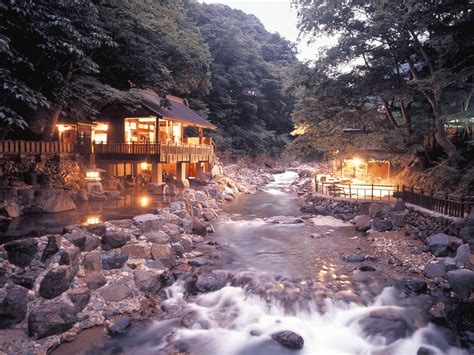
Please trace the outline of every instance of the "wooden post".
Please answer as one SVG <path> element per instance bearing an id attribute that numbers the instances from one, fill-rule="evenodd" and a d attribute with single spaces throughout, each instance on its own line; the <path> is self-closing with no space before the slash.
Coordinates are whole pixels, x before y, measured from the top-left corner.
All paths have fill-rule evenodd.
<path id="1" fill-rule="evenodd" d="M 448 195 L 446 192 L 445 195 L 444 202 L 445 200 L 444 213 L 446 215 L 448 215 Z"/>
<path id="2" fill-rule="evenodd" d="M 151 181 L 153 183 L 158 184 L 162 184 L 163 180 L 162 181 L 163 168 L 162 164 L 153 162 L 152 164 Z"/>
<path id="3" fill-rule="evenodd" d="M 349 184 L 349 198 L 352 198 L 351 184 Z"/>
<path id="4" fill-rule="evenodd" d="M 375 199 L 374 198 L 374 185 L 372 182 L 371 187 L 371 200 Z"/>
<path id="5" fill-rule="evenodd" d="M 461 196 L 460 199 L 460 213 L 459 217 L 464 218 L 464 196 Z"/>

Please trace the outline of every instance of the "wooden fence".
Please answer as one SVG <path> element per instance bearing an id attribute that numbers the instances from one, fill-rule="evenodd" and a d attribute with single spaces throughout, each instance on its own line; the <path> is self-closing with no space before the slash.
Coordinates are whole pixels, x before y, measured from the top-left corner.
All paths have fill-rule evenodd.
<path id="1" fill-rule="evenodd" d="M 399 191 L 398 185 L 393 186 L 389 185 L 361 184 L 351 184 L 328 182 L 316 182 L 316 191 L 322 194 L 338 197 L 342 197 L 367 200 L 391 200 L 396 199 Z"/>
<path id="2" fill-rule="evenodd" d="M 403 201 L 443 214 L 456 217 L 466 217 L 474 207 L 474 196 L 460 196 L 445 194 L 435 193 L 432 191 L 426 191 L 422 189 L 416 189 L 413 187 L 407 187 L 403 185 L 401 192 L 401 197 Z"/>
<path id="3" fill-rule="evenodd" d="M 75 143 L 66 143 L 55 141 L 11 141 L 7 140 L 5 141 L 0 141 L 0 155 L 14 155 L 23 154 L 42 155 L 65 154 L 73 154 L 75 151 Z"/>
<path id="4" fill-rule="evenodd" d="M 351 184 L 320 182 L 315 181 L 315 186 L 316 192 L 335 197 L 342 197 L 363 200 L 396 200 L 400 199 L 405 202 L 412 204 L 446 215 L 465 218 L 474 208 L 474 196 L 460 196 L 436 193 L 402 185 L 402 188 L 398 185 L 393 186 L 389 185 L 363 184 Z"/>

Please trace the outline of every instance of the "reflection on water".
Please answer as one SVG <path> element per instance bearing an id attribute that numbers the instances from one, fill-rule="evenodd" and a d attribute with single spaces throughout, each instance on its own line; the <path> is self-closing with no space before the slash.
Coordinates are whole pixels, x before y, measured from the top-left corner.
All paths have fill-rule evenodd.
<path id="1" fill-rule="evenodd" d="M 68 211 L 60 213 L 45 213 L 24 215 L 12 221 L 6 228 L 1 231 L 5 238 L 9 239 L 29 234 L 34 235 L 43 235 L 47 233 L 59 233 L 64 226 L 74 224 L 82 224 L 87 225 L 99 223 L 110 220 L 123 219 L 131 218 L 137 215 L 152 212 L 159 208 L 167 207 L 175 197 L 160 195 L 149 195 L 146 190 L 128 190 L 123 194 L 121 199 L 105 201 L 93 201 L 77 204 L 77 209 L 73 211 Z"/>

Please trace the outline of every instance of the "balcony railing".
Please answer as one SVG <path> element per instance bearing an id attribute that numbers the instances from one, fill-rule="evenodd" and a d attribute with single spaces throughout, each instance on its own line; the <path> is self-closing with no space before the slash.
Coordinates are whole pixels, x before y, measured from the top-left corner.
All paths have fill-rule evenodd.
<path id="1" fill-rule="evenodd" d="M 0 141 L 0 155 L 28 154 L 37 155 L 71 154 L 75 152 L 75 143 L 67 143 L 55 141 L 25 141 L 19 140 L 17 141 L 7 140 L 5 141 Z"/>

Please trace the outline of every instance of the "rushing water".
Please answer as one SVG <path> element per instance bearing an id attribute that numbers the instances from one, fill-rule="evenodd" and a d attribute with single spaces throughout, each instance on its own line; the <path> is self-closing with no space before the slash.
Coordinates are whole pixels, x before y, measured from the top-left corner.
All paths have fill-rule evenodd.
<path id="1" fill-rule="evenodd" d="M 143 329 L 133 330 L 123 338 L 110 340 L 100 346 L 90 349 L 89 354 L 113 353 L 156 354 L 181 352 L 206 355 L 257 354 L 347 354 L 466 354 L 462 350 L 448 346 L 440 330 L 430 324 L 416 327 L 416 305 L 410 303 L 410 299 L 400 299 L 400 292 L 391 287 L 380 288 L 377 297 L 361 299 L 360 303 L 335 296 L 357 290 L 360 294 L 369 293 L 360 289 L 357 279 L 360 275 L 348 269 L 338 259 L 338 249 L 350 250 L 353 228 L 331 218 L 321 218 L 314 228 L 301 223 L 291 225 L 267 223 L 264 219 L 275 215 L 300 216 L 296 196 L 280 191 L 296 178 L 295 172 L 275 175 L 275 181 L 267 185 L 260 193 L 241 197 L 226 208 L 228 218 L 221 218 L 216 225 L 216 232 L 210 238 L 224 247 L 221 258 L 215 261 L 214 269 L 224 269 L 236 274 L 249 273 L 255 280 L 243 286 L 233 283 L 217 291 L 199 295 L 191 300 L 185 298 L 185 284 L 181 279 L 166 290 L 167 297 L 162 306 L 170 311 L 166 320 L 155 322 Z M 405 338 L 389 341 L 391 329 L 380 329 L 370 336 L 362 328 L 360 320 L 379 314 L 402 315 L 411 322 L 412 331 Z M 272 339 L 271 335 L 282 330 L 294 331 L 304 338 L 304 348 L 299 351 L 286 349 Z M 192 313 L 195 320 L 191 326 L 183 327 L 181 318 Z M 316 231 L 329 237 L 317 239 L 308 237 Z M 417 352 L 424 346 L 423 352 Z"/>

